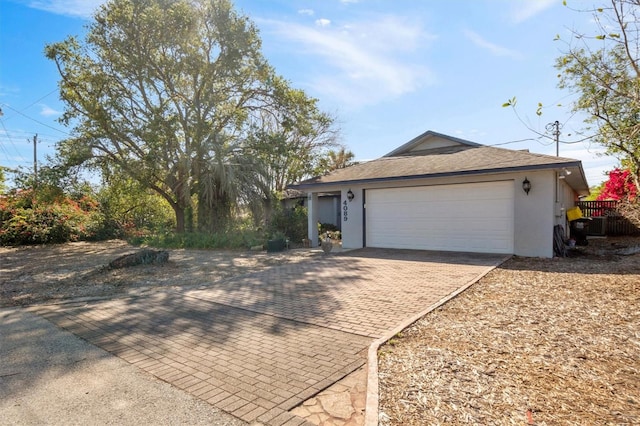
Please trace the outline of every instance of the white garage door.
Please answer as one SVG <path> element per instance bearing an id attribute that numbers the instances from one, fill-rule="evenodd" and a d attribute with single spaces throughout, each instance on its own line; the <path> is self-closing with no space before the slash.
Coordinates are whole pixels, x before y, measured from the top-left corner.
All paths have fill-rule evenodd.
<path id="1" fill-rule="evenodd" d="M 514 227 L 514 190 L 512 181 L 496 182 L 366 190 L 366 243 L 367 247 L 458 251 L 496 253 L 513 253 Z"/>

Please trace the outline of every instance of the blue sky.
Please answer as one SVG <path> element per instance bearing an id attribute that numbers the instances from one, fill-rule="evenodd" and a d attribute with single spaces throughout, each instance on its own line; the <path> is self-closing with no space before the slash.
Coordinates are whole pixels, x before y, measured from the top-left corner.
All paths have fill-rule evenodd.
<path id="1" fill-rule="evenodd" d="M 559 0 L 235 0 L 236 7 L 251 18 L 260 30 L 264 53 L 279 74 L 320 101 L 320 107 L 338 117 L 343 143 L 361 160 L 376 159 L 423 132 L 430 130 L 484 144 L 555 155 L 555 143 L 539 137 L 526 126 L 544 133 L 546 124 L 557 120 L 563 125 L 561 139 L 568 142 L 582 139 L 577 133 L 584 128 L 581 117 L 570 112 L 571 94 L 556 87 L 558 71 L 552 65 L 565 45 L 553 40 L 557 35 L 568 40 L 571 28 L 589 30 L 592 17 L 568 9 Z M 101 0 L 0 0 L 0 126 L 0 166 L 32 166 L 33 155 L 31 139 L 36 132 L 41 141 L 38 145 L 38 160 L 52 153 L 55 142 L 66 137 L 68 130 L 56 122 L 64 108 L 57 95 L 58 74 L 54 64 L 43 56 L 45 44 L 63 40 L 69 35 L 82 35 L 94 9 Z M 588 142 L 560 144 L 560 156 L 582 160 L 590 186 L 607 179 L 603 173 L 619 164 L 616 158 L 597 156 L 603 149 Z M 500 105 L 514 96 L 518 98 L 517 113 Z M 535 112 L 539 101 L 546 105 L 540 118 Z M 591 3 L 568 0 L 581 8 Z"/>

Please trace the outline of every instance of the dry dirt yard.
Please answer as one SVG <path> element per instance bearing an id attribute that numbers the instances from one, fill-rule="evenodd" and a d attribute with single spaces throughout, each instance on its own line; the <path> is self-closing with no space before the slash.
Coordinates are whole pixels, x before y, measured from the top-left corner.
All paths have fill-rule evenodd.
<path id="1" fill-rule="evenodd" d="M 113 240 L 93 243 L 80 242 L 46 246 L 0 247 L 0 307 L 25 306 L 40 303 L 51 303 L 69 299 L 85 297 L 91 298 L 125 294 L 138 294 L 165 289 L 203 285 L 287 262 L 299 262 L 314 254 L 308 251 L 292 251 L 268 254 L 260 252 L 208 250 L 169 250 L 169 262 L 159 265 L 141 265 L 119 269 L 106 269 L 108 263 L 123 255 L 137 252 L 141 249 L 129 245 L 125 241 Z"/>
<path id="2" fill-rule="evenodd" d="M 380 425 L 496 424 L 517 425 L 640 425 L 640 254 L 622 255 L 618 253 L 640 251 L 640 238 L 590 240 L 590 245 L 575 252 L 569 258 L 543 259 L 513 258 L 487 275 L 458 297 L 422 318 L 379 350 Z"/>

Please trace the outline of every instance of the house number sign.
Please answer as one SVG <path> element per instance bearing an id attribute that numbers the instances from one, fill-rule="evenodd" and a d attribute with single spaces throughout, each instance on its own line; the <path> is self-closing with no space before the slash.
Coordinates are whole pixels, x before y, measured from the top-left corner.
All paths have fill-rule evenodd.
<path id="1" fill-rule="evenodd" d="M 343 208 L 342 206 L 343 214 L 343 220 L 344 222 L 348 221 L 348 204 L 346 200 L 344 201 L 343 202 Z"/>

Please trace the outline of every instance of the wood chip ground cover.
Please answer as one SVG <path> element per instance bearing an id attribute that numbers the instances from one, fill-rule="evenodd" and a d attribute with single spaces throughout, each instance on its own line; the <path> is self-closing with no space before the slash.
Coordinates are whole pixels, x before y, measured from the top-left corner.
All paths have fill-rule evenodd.
<path id="1" fill-rule="evenodd" d="M 534 259 L 514 258 L 492 272 L 461 295 L 423 318 L 379 350 L 380 406 L 380 425 L 482 424 L 553 425 L 640 424 L 640 254 L 619 257 L 592 250 L 600 255 L 586 254 L 564 259 Z"/>

